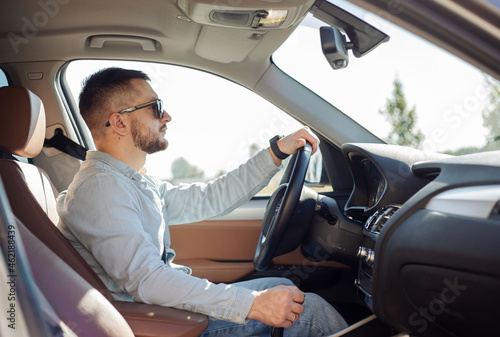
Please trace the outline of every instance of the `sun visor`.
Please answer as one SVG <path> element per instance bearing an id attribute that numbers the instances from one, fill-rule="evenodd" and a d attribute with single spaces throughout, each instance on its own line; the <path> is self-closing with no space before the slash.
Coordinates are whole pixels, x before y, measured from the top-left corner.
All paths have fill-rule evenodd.
<path id="1" fill-rule="evenodd" d="M 200 33 L 194 49 L 196 54 L 204 58 L 222 63 L 239 62 L 243 61 L 247 56 L 257 45 L 265 32 L 253 30 L 237 30 L 211 26 L 203 26 Z"/>

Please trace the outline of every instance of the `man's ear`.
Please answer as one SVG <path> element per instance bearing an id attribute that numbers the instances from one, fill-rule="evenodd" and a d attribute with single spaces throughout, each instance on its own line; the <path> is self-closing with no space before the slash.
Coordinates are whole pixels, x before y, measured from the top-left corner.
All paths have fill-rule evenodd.
<path id="1" fill-rule="evenodd" d="M 128 126 L 125 124 L 122 118 L 122 115 L 118 113 L 115 113 L 111 115 L 109 119 L 110 127 L 115 133 L 121 136 L 125 136 L 128 134 L 129 130 Z"/>

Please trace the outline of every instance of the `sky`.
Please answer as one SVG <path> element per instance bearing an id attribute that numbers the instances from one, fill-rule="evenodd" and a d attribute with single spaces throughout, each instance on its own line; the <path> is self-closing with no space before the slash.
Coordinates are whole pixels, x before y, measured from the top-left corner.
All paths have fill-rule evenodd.
<path id="1" fill-rule="evenodd" d="M 1 71 L 0 78 L 0 87 L 7 86 L 8 84 L 7 78 L 6 77 L 4 73 L 2 72 Z"/>

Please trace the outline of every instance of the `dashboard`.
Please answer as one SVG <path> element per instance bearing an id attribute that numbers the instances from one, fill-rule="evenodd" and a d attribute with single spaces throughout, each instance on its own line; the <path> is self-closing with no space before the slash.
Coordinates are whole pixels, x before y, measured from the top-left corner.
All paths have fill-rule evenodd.
<path id="1" fill-rule="evenodd" d="M 429 179 L 416 176 L 412 171 L 412 165 L 416 162 L 445 158 L 447 155 L 435 154 L 430 154 L 410 148 L 403 148 L 399 146 L 376 144 L 345 144 L 342 149 L 353 177 L 354 187 L 350 197 L 345 207 L 347 213 L 357 218 L 370 216 L 382 206 L 390 204 L 402 204 L 429 182 Z"/>
<path id="2" fill-rule="evenodd" d="M 500 151 L 489 152 L 455 157 L 441 154 L 433 154 L 405 147 L 381 144 L 344 144 L 342 150 L 352 175 L 354 187 L 343 209 L 333 198 L 320 197 L 319 202 L 337 219 L 335 223 L 315 223 L 303 242 L 303 254 L 327 255 L 328 259 L 339 260 L 357 269 L 356 287 L 360 298 L 376 316 L 397 330 L 417 336 L 483 336 L 500 335 L 500 326 L 496 323 L 500 315 L 500 218 Z"/>

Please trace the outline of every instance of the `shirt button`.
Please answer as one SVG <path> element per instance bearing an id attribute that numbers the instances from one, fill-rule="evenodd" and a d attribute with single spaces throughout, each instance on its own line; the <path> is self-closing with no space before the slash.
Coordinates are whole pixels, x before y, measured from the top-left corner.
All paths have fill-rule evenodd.
<path id="1" fill-rule="evenodd" d="M 130 177 L 131 175 L 130 171 L 129 173 L 128 171 L 126 174 L 127 177 Z"/>
<path id="2" fill-rule="evenodd" d="M 141 184 L 141 188 L 145 188 L 145 184 Z"/>

